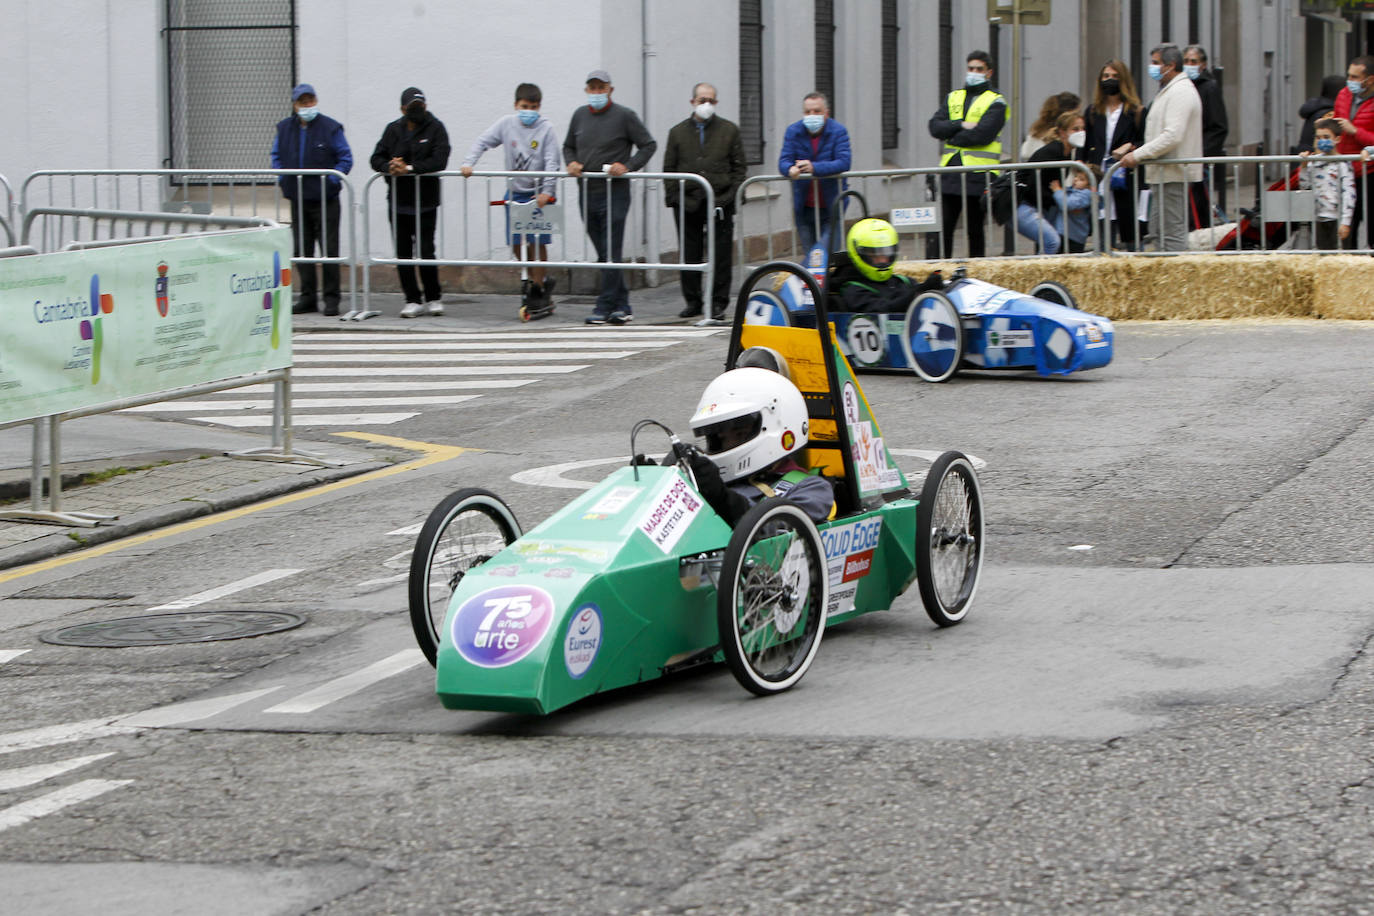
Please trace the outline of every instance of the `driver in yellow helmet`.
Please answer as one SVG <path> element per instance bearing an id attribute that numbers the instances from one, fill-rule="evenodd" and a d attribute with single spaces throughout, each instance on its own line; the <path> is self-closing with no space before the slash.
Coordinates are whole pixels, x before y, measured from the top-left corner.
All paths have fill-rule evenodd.
<path id="1" fill-rule="evenodd" d="M 846 246 L 849 263 L 839 265 L 830 281 L 833 310 L 849 312 L 903 312 L 920 291 L 944 289 L 943 279 L 938 271 L 931 273 L 923 283 L 893 272 L 893 267 L 898 253 L 898 234 L 891 224 L 882 219 L 866 218 L 854 224 L 848 232 Z"/>

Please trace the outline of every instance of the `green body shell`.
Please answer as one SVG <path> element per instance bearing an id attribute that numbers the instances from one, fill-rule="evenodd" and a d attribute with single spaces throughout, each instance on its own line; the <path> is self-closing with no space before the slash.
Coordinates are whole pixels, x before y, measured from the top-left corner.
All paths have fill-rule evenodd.
<path id="1" fill-rule="evenodd" d="M 545 714 L 593 694 L 656 678 L 675 667 L 719 657 L 716 612 L 718 570 L 732 532 L 676 467 L 622 468 L 463 578 L 450 603 L 437 658 L 436 691 L 446 708 Z M 838 622 L 871 610 L 884 609 L 915 580 L 916 499 L 898 498 L 855 516 L 818 525 L 826 551 L 831 589 L 828 623 Z"/>

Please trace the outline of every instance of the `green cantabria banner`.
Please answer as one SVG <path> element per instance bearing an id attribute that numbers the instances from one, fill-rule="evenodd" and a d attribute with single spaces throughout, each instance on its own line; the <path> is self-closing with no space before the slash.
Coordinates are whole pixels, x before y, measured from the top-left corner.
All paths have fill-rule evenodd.
<path id="1" fill-rule="evenodd" d="M 284 367 L 291 366 L 291 236 L 288 228 L 242 230 L 96 249 L 0 259 L 0 424 L 20 421 Z"/>

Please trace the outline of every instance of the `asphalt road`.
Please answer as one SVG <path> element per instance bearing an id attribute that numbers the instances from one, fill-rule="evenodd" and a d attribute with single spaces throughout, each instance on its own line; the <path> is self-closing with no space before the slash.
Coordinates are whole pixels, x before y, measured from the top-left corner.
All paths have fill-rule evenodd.
<path id="1" fill-rule="evenodd" d="M 1344 323 L 1120 324 L 1116 360 L 1107 370 L 1064 379 L 982 374 L 931 387 L 904 376 L 865 376 L 863 385 L 892 445 L 927 453 L 955 447 L 979 458 L 991 546 L 976 609 L 960 627 L 934 629 L 911 592 L 892 609 L 830 630 L 808 677 L 790 694 L 758 701 L 718 667 L 611 694 L 543 719 L 442 711 L 405 621 L 404 570 L 414 527 L 450 489 L 481 485 L 504 495 L 529 527 L 629 454 L 628 426 L 646 416 L 680 428 L 724 355 L 719 335 L 600 362 L 587 371 L 421 412 L 384 429 L 397 438 L 473 448 L 449 461 L 58 566 L 0 584 L 0 883 L 24 911 L 133 913 L 620 912 L 1374 912 L 1374 660 L 1367 651 L 1374 628 L 1374 495 L 1367 469 L 1374 454 L 1374 327 Z M 59 626 L 147 613 L 168 605 L 301 613 L 305 626 L 252 640 L 111 650 L 49 646 L 36 637 Z"/>

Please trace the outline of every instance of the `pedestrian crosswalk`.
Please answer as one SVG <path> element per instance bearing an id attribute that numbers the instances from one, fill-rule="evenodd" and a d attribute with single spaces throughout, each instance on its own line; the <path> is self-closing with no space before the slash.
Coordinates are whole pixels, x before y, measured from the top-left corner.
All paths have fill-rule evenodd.
<path id="1" fill-rule="evenodd" d="M 717 329 L 643 327 L 529 330 L 514 332 L 356 332 L 298 333 L 293 337 L 292 422 L 295 427 L 377 426 L 401 422 L 428 410 L 452 408 L 506 391 L 589 370 L 621 359 L 722 333 Z M 201 422 L 239 428 L 268 427 L 272 424 L 273 388 L 270 383 L 130 408 L 126 412 L 168 414 Z"/>

